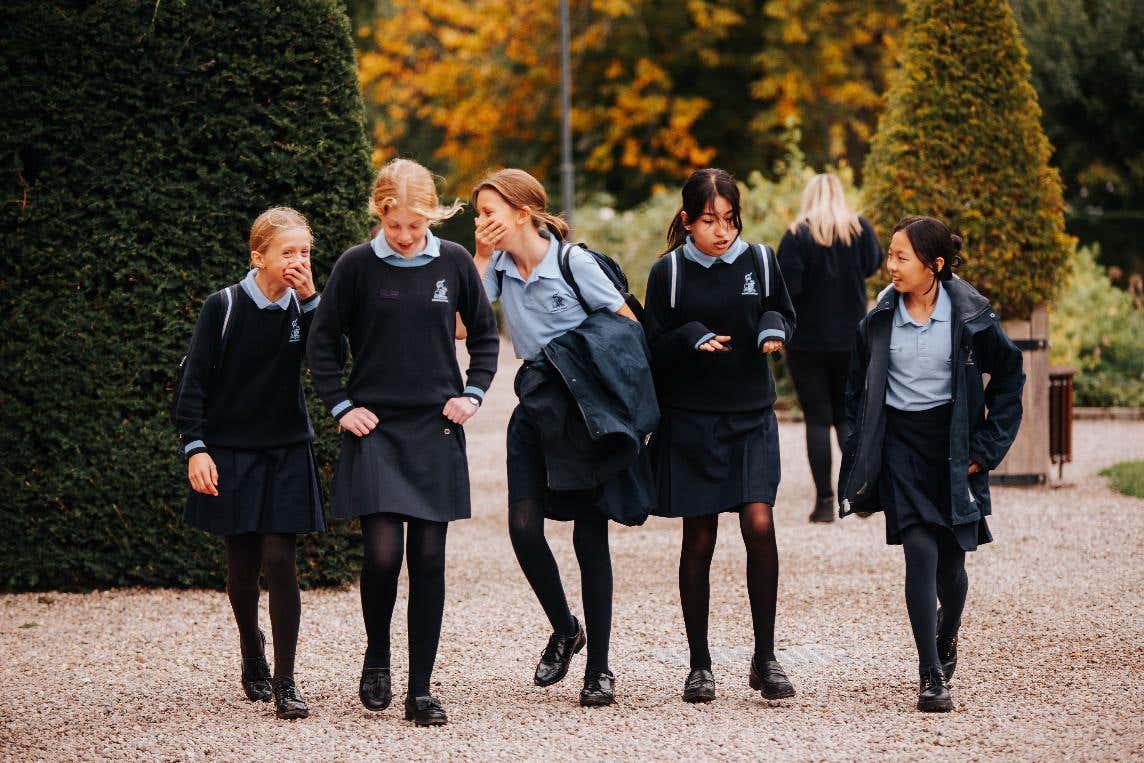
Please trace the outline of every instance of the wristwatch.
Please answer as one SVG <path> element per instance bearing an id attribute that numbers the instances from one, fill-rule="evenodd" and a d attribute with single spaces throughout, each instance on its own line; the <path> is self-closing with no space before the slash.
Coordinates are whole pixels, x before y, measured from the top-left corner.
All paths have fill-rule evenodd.
<path id="1" fill-rule="evenodd" d="M 481 401 L 478 397 L 471 396 L 467 398 L 471 402 L 478 408 L 481 406 Z"/>

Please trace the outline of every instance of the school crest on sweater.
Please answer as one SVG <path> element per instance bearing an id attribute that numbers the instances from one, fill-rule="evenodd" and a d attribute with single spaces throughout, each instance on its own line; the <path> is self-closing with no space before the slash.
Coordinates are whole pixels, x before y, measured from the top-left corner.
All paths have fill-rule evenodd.
<path id="1" fill-rule="evenodd" d="M 743 288 L 741 295 L 746 296 L 758 296 L 759 294 L 755 280 L 752 273 L 746 273 Z"/>
<path id="2" fill-rule="evenodd" d="M 441 279 L 436 282 L 436 286 L 432 301 L 446 303 L 448 302 L 447 289 L 445 279 Z"/>
<path id="3" fill-rule="evenodd" d="M 292 320 L 288 343 L 295 343 L 301 340 L 300 318 L 297 317 Z"/>

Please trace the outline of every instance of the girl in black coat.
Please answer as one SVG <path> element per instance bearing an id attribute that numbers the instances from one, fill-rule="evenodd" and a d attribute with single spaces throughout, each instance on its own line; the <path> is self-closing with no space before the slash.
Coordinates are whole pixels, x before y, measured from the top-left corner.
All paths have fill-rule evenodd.
<path id="1" fill-rule="evenodd" d="M 887 543 L 903 545 L 906 566 L 905 595 L 919 660 L 920 685 L 917 706 L 920 711 L 951 711 L 953 702 L 946 685 L 957 665 L 958 632 L 968 587 L 964 554 L 992 540 L 986 520 L 990 512 L 988 472 L 998 466 L 1016 435 L 1022 415 L 1021 392 L 1024 382 L 1021 353 L 1000 328 L 998 317 L 985 298 L 951 271 L 960 261 L 961 240 L 939 221 L 928 217 L 908 217 L 896 225 L 886 262 L 894 283 L 880 295 L 877 306 L 859 323 L 850 371 L 846 403 L 850 434 L 844 450 L 839 490 L 843 513 L 885 511 Z M 982 374 L 990 374 L 989 385 L 983 387 Z"/>
<path id="2" fill-rule="evenodd" d="M 647 284 L 645 319 L 662 419 L 655 441 L 659 515 L 682 518 L 683 533 L 679 572 L 680 595 L 690 652 L 690 672 L 684 684 L 683 699 L 691 703 L 714 700 L 715 686 L 707 640 L 710 566 L 721 512 L 736 511 L 747 550 L 747 578 L 755 641 L 748 682 L 770 700 L 793 696 L 794 689 L 774 655 L 774 626 L 778 578 L 778 559 L 772 512 L 780 476 L 778 433 L 773 406 L 776 389 L 765 355 L 783 347 L 794 334 L 795 314 L 773 253 L 767 247 L 742 241 L 739 190 L 729 173 L 715 168 L 695 171 L 682 188 L 682 205 L 668 228 L 669 251 L 652 267 Z"/>
<path id="3" fill-rule="evenodd" d="M 799 320 L 799 333 L 788 343 L 785 357 L 805 419 L 805 436 L 808 457 L 817 495 L 810 517 L 811 522 L 831 522 L 834 518 L 834 489 L 832 484 L 830 430 L 833 425 L 840 448 L 847 438 L 844 395 L 854 327 L 867 311 L 866 279 L 882 265 L 883 252 L 870 223 L 848 209 L 840 180 L 833 174 L 818 174 L 806 185 L 798 214 L 779 244 L 778 260 Z"/>

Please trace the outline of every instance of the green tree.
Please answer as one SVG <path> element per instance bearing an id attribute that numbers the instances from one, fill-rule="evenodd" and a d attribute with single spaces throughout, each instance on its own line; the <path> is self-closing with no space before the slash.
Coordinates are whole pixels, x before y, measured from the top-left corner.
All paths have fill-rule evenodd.
<path id="1" fill-rule="evenodd" d="M 155 2 L 57 3 L 17 0 L 0 9 L 0 94 L 7 105 L 0 134 L 5 204 L 0 219 L 0 307 L 6 333 L 0 352 L 0 430 L 4 451 L 0 472 L 0 589 L 105 587 L 123 585 L 218 585 L 222 582 L 221 543 L 182 525 L 179 517 L 188 488 L 168 413 L 169 385 L 202 302 L 211 291 L 241 279 L 248 261 L 247 232 L 256 213 L 273 204 L 288 204 L 308 215 L 315 233 L 315 270 L 320 282 L 338 253 L 365 234 L 369 162 L 350 36 L 344 10 L 333 0 L 233 3 L 222 0 Z M 355 536 L 334 532 L 305 542 L 301 576 L 309 584 L 345 581 L 354 567 Z M 314 408 L 315 425 L 326 432 L 318 456 L 328 466 L 334 445 L 328 417 Z"/>
<path id="2" fill-rule="evenodd" d="M 1068 266 L 1072 244 L 1063 227 L 1063 205 L 1059 175 L 1049 164 L 1051 147 L 1040 126 L 1040 115 L 1024 49 L 1011 11 L 1005 0 L 912 0 L 907 10 L 907 38 L 901 54 L 901 67 L 892 78 L 888 101 L 865 163 L 864 199 L 872 221 L 879 230 L 889 231 L 897 219 L 908 214 L 929 214 L 947 221 L 966 241 L 964 276 L 992 299 L 1005 317 L 1027 317 L 1035 305 L 1051 301 Z"/>

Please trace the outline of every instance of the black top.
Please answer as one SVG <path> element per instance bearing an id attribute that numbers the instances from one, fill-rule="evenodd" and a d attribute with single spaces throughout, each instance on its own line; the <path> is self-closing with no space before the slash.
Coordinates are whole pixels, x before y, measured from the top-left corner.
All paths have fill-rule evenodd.
<path id="1" fill-rule="evenodd" d="M 463 246 L 441 239 L 439 256 L 423 266 L 400 267 L 378 257 L 368 242 L 349 249 L 337 260 L 324 290 L 307 348 L 307 358 L 316 390 L 327 409 L 338 419 L 354 406 L 388 406 L 405 407 L 439 405 L 469 389 L 482 398 L 495 373 L 499 350 L 496 322 L 471 255 Z M 468 333 L 466 344 L 471 362 L 463 385 L 456 355 L 454 314 L 459 313 Z M 342 384 L 344 361 L 341 336 L 348 337 L 354 363 L 346 387 Z"/>
<path id="2" fill-rule="evenodd" d="M 862 230 L 860 235 L 852 238 L 849 246 L 837 241 L 831 246 L 824 247 L 815 242 L 806 224 L 800 226 L 797 235 L 786 231 L 778 250 L 778 260 L 799 320 L 799 333 L 789 344 L 793 350 L 831 352 L 849 352 L 852 345 L 855 327 L 867 312 L 867 296 L 865 280 L 878 270 L 884 255 L 874 230 L 867 220 L 859 218 Z"/>
<path id="3" fill-rule="evenodd" d="M 312 440 L 313 432 L 306 410 L 300 376 L 306 339 L 315 310 L 300 313 L 298 303 L 292 299 L 288 309 L 260 309 L 243 289 L 237 287 L 225 339 L 221 338 L 224 304 L 220 293 L 208 298 L 198 318 L 186 361 L 183 382 L 175 409 L 186 458 L 215 446 L 245 449 L 271 448 Z"/>
<path id="4" fill-rule="evenodd" d="M 648 279 L 644 321 L 652 354 L 652 366 L 661 407 L 716 412 L 746 412 L 769 408 L 775 401 L 774 381 L 767 361 L 760 349 L 760 333 L 768 333 L 767 338 L 789 340 L 795 329 L 795 313 L 773 254 L 767 249 L 769 281 L 766 285 L 756 273 L 754 254 L 748 249 L 729 264 L 724 260 L 706 268 L 679 254 L 665 256 L 653 265 Z M 731 351 L 710 353 L 697 350 L 695 344 L 708 334 L 731 336 Z M 670 306 L 672 256 L 677 257 L 677 267 L 683 268 L 675 307 Z"/>

